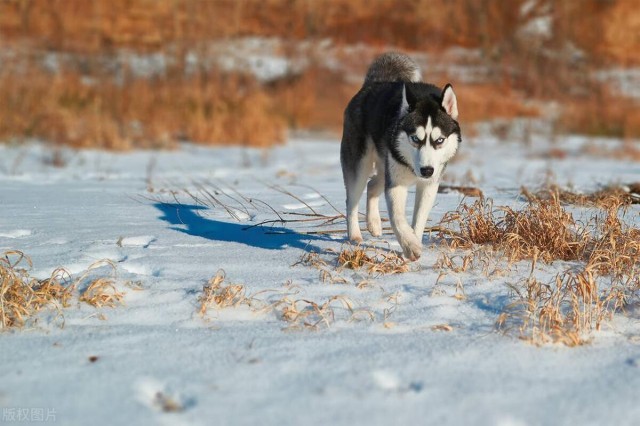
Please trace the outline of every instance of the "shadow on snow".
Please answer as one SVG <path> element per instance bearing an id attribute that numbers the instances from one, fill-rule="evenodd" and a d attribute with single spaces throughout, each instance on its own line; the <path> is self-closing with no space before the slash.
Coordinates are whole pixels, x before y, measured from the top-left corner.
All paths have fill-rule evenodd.
<path id="1" fill-rule="evenodd" d="M 162 212 L 161 219 L 172 225 L 171 229 L 190 235 L 217 241 L 241 243 L 253 247 L 271 250 L 281 250 L 288 247 L 297 248 L 307 251 L 322 252 L 321 248 L 311 244 L 311 240 L 325 240 L 329 238 L 298 233 L 288 228 L 272 226 L 253 226 L 246 224 L 225 222 L 203 217 L 198 212 L 202 210 L 207 210 L 207 207 L 174 203 L 154 203 L 155 207 Z"/>

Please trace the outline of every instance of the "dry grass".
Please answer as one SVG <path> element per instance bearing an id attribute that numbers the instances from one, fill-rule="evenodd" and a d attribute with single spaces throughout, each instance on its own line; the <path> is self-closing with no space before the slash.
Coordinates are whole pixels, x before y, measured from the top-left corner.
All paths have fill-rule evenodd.
<path id="1" fill-rule="evenodd" d="M 60 316 L 62 308 L 68 306 L 72 293 L 73 288 L 69 283 L 69 275 L 64 269 L 55 269 L 49 278 L 44 280 L 38 280 L 30 276 L 27 269 L 22 268 L 21 265 L 26 263 L 30 269 L 32 265 L 30 258 L 20 251 L 10 251 L 4 253 L 0 261 L 0 324 L 2 330 L 22 327 L 40 311 L 51 306 L 55 308 Z"/>
<path id="2" fill-rule="evenodd" d="M 403 257 L 394 251 L 373 246 L 354 245 L 346 242 L 339 251 L 329 249 L 325 252 L 330 258 L 325 260 L 317 253 L 313 252 L 304 254 L 293 266 L 301 264 L 320 270 L 320 278 L 322 282 L 347 284 L 351 281 L 341 274 L 345 269 L 365 272 L 369 278 L 403 273 L 409 271 L 409 265 Z M 370 285 L 369 281 L 365 279 L 355 284 L 359 288 L 364 288 Z"/>
<path id="3" fill-rule="evenodd" d="M 453 237 L 452 248 L 471 248 L 475 245 L 489 245 L 502 252 L 512 263 L 523 259 L 539 259 L 549 263 L 555 260 L 577 260 L 585 250 L 589 236 L 582 230 L 572 216 L 564 210 L 556 195 L 544 202 L 530 202 L 520 211 L 507 206 L 494 207 L 491 200 L 480 199 L 471 205 L 463 204 L 456 212 L 445 214 L 441 224 L 454 224 L 453 232 L 458 231 Z"/>
<path id="4" fill-rule="evenodd" d="M 349 299 L 343 296 L 336 295 L 329 297 L 325 302 L 319 303 L 305 299 L 299 299 L 293 300 L 286 297 L 280 301 L 281 306 L 280 315 L 283 320 L 289 323 L 289 329 L 305 329 L 318 330 L 322 328 L 329 328 L 336 319 L 336 308 L 346 309 L 349 313 L 349 318 L 353 318 L 356 314 L 353 302 Z M 373 315 L 367 311 L 372 320 Z"/>
<path id="5" fill-rule="evenodd" d="M 350 269 L 357 270 L 364 269 L 367 274 L 375 276 L 398 274 L 409 271 L 409 265 L 403 257 L 394 251 L 377 247 L 354 245 L 347 243 L 342 248 L 337 257 L 337 261 L 338 271 L 345 269 Z"/>
<path id="6" fill-rule="evenodd" d="M 590 0 L 578 3 L 568 0 L 555 1 L 546 13 L 546 2 L 538 2 L 522 14 L 526 0 L 515 0 L 505 4 L 469 0 L 454 2 L 443 0 L 376 0 L 374 4 L 363 0 L 327 0 L 320 2 L 304 0 L 287 0 L 247 1 L 223 0 L 195 2 L 187 0 L 69 0 L 58 2 L 9 0 L 0 3 L 0 35 L 9 42 L 19 42 L 25 39 L 38 48 L 93 53 L 120 48 L 149 52 L 179 41 L 195 45 L 202 41 L 250 35 L 299 39 L 316 38 L 331 38 L 340 43 L 367 43 L 375 45 L 395 45 L 411 49 L 423 49 L 426 43 L 438 49 L 453 45 L 480 48 L 493 47 L 503 51 L 508 48 L 521 25 L 539 16 L 550 15 L 556 40 L 549 41 L 546 45 L 570 40 L 579 48 L 595 54 L 602 59 L 627 64 L 640 62 L 640 57 L 636 49 L 637 37 L 628 36 L 639 32 L 640 18 L 634 0 L 620 0 L 613 2 Z M 593 31 L 584 31 L 585 25 Z"/>
<path id="7" fill-rule="evenodd" d="M 112 278 L 98 278 L 90 283 L 88 286 L 80 296 L 79 300 L 97 308 L 105 307 L 114 307 L 123 303 L 124 293 L 117 291 Z"/>
<path id="8" fill-rule="evenodd" d="M 182 139 L 209 144 L 245 144 L 265 147 L 283 140 L 286 127 L 340 131 L 343 108 L 358 87 L 347 74 L 363 71 L 373 52 L 387 46 L 423 52 L 426 45 L 434 55 L 454 46 L 480 50 L 478 62 L 486 76 L 471 83 L 455 82 L 459 98 L 465 100 L 461 115 L 465 123 L 495 118 L 539 115 L 539 110 L 529 100 L 561 99 L 564 107 L 559 123 L 561 130 L 632 137 L 640 135 L 640 116 L 635 103 L 605 90 L 588 75 L 598 63 L 627 65 L 640 63 L 635 35 L 640 24 L 640 15 L 633 0 L 575 2 L 558 0 L 547 10 L 544 3 L 515 0 L 505 4 L 467 0 L 453 3 L 443 0 L 376 0 L 374 7 L 364 0 L 271 0 L 265 1 L 111 0 L 23 1 L 0 1 L 0 39 L 11 55 L 3 56 L 0 83 L 0 139 L 39 137 L 57 144 L 114 149 L 173 147 Z M 286 40 L 278 53 L 284 58 L 294 57 L 298 42 L 330 40 L 339 48 L 346 47 L 338 58 L 348 71 L 331 71 L 321 53 L 304 59 L 311 61 L 308 68 L 263 85 L 244 75 L 229 75 L 201 64 L 188 64 L 191 53 L 203 56 L 211 42 L 251 36 Z M 127 64 L 104 66 L 123 52 L 161 54 L 167 70 L 162 75 L 136 79 Z M 522 37 L 520 29 L 542 16 L 550 17 L 553 38 Z M 42 69 L 52 51 L 66 57 L 57 73 Z M 355 43 L 370 46 L 366 59 L 348 48 Z M 577 60 L 567 46 L 575 46 L 587 54 Z M 430 74 L 440 85 L 451 76 Z"/>
<path id="9" fill-rule="evenodd" d="M 92 271 L 101 267 L 106 266 L 111 269 L 111 276 L 101 277 L 91 279 L 86 287 L 79 296 L 79 301 L 84 302 L 96 308 L 109 307 L 113 308 L 119 305 L 123 304 L 124 293 L 117 290 L 115 285 L 116 277 L 116 264 L 109 260 L 101 260 L 94 263 L 88 267 L 84 274 L 75 281 L 79 284 L 90 277 Z"/>
<path id="10" fill-rule="evenodd" d="M 367 320 L 374 321 L 376 316 L 369 310 L 364 308 L 355 308 L 355 303 L 345 296 L 339 295 L 330 296 L 324 302 L 318 302 L 305 298 L 292 298 L 299 293 L 299 289 L 295 290 L 289 285 L 286 291 L 267 290 L 250 295 L 247 294 L 245 286 L 237 284 L 225 284 L 225 271 L 219 270 L 216 274 L 203 288 L 203 292 L 198 299 L 200 306 L 198 311 L 201 316 L 205 316 L 209 308 L 221 309 L 247 306 L 252 312 L 262 314 L 275 311 L 280 319 L 288 323 L 286 330 L 318 330 L 330 327 L 338 317 L 349 321 Z M 269 300 L 259 297 L 261 293 L 275 292 L 276 297 Z M 342 311 L 346 311 L 347 315 L 342 315 Z"/>
<path id="11" fill-rule="evenodd" d="M 213 307 L 217 309 L 223 309 L 229 307 L 237 307 L 242 304 L 246 305 L 250 305 L 250 300 L 246 295 L 246 291 L 245 286 L 238 284 L 224 284 L 225 278 L 225 271 L 219 270 L 214 277 L 209 280 L 207 284 L 203 286 L 203 293 L 198 299 L 200 304 L 199 313 L 201 316 L 205 316 L 209 308 Z"/>
<path id="12" fill-rule="evenodd" d="M 604 209 L 631 204 L 636 204 L 640 203 L 640 182 L 623 185 L 611 185 L 590 193 L 578 193 L 552 184 L 545 188 L 532 192 L 524 187 L 521 189 L 522 193 L 529 201 L 534 203 L 557 198 L 561 203 L 578 205 L 583 206 L 592 206 Z"/>
<path id="13" fill-rule="evenodd" d="M 19 137 L 41 138 L 58 145 L 63 144 L 81 148 L 94 147 L 116 150 L 125 150 L 133 148 L 171 148 L 177 146 L 177 141 L 186 140 L 204 144 L 226 144 L 236 142 L 257 146 L 268 146 L 284 140 L 285 120 L 277 111 L 274 101 L 251 77 L 210 72 L 203 72 L 193 78 L 171 77 L 156 80 L 132 78 L 119 85 L 108 76 L 94 84 L 87 84 L 80 73 L 64 71 L 54 77 L 44 71 L 30 70 L 27 74 L 13 72 L 5 66 L 0 74 L 0 95 L 4 100 L 0 105 L 0 139 Z"/>
<path id="14" fill-rule="evenodd" d="M 73 298 L 99 308 L 105 306 L 113 307 L 122 303 L 124 294 L 116 290 L 114 283 L 114 275 L 107 277 L 101 277 L 94 279 L 82 293 L 77 294 L 76 290 L 92 271 L 107 264 L 111 266 L 115 274 L 115 265 L 109 261 L 99 261 L 90 266 L 84 274 L 74 280 L 64 268 L 56 268 L 47 279 L 39 280 L 31 276 L 28 271 L 23 265 L 30 269 L 32 265 L 30 258 L 20 251 L 9 251 L 4 253 L 0 261 L 0 330 L 6 330 L 23 327 L 32 322 L 37 322 L 38 315 L 41 311 L 52 308 L 56 311 L 56 318 L 61 318 L 64 325 L 63 308 L 69 307 Z"/>
<path id="15" fill-rule="evenodd" d="M 596 270 L 587 265 L 584 269 L 576 272 L 569 271 L 556 275 L 550 282 L 542 282 L 532 277 L 517 285 L 512 285 L 511 289 L 517 297 L 516 301 L 506 306 L 497 321 L 498 328 L 506 332 L 515 330 L 521 338 L 535 344 L 560 343 L 570 346 L 575 346 L 590 342 L 590 332 L 600 330 L 604 323 L 612 318 L 614 313 L 623 309 L 627 303 L 640 289 L 640 279 L 635 271 L 623 281 L 603 279 Z"/>
<path id="16" fill-rule="evenodd" d="M 480 200 L 471 205 L 464 205 L 443 219 L 443 225 L 453 225 L 455 233 L 449 243 L 449 248 L 463 250 L 461 255 L 443 254 L 435 265 L 442 274 L 470 272 L 482 266 L 482 272 L 488 277 L 490 272 L 491 257 L 506 259 L 510 264 L 525 259 L 531 262 L 530 277 L 510 286 L 517 300 L 507 306 L 498 318 L 497 327 L 507 332 L 516 331 L 521 338 L 536 344 L 558 342 L 572 346 L 587 342 L 592 331 L 601 329 L 602 325 L 634 298 L 638 297 L 640 289 L 640 230 L 625 224 L 624 218 L 629 199 L 618 194 L 577 197 L 573 194 L 550 191 L 534 194 L 524 191 L 529 201 L 522 209 L 493 206 L 490 200 Z M 558 261 L 572 261 L 571 266 L 548 282 L 535 277 L 545 269 L 537 267 L 539 261 L 547 263 Z M 576 201 L 596 207 L 587 219 L 579 222 L 563 208 L 562 201 Z"/>

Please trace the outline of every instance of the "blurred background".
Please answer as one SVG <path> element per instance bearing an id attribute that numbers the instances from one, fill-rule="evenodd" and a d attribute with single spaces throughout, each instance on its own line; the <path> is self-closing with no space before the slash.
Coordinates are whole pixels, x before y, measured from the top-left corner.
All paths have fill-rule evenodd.
<path id="1" fill-rule="evenodd" d="M 359 88 L 368 64 L 379 53 L 389 50 L 407 51 L 420 63 L 426 80 L 440 86 L 450 81 L 456 89 L 464 131 L 473 133 L 474 123 L 528 117 L 547 121 L 554 132 L 616 137 L 631 141 L 640 136 L 640 8 L 635 0 L 325 0 L 1 0 L 0 5 L 0 140 L 16 144 L 34 138 L 56 145 L 124 150 L 135 148 L 173 148 L 182 140 L 205 144 L 237 144 L 266 147 L 284 141 L 291 131 L 325 132 L 340 138 L 343 108 Z"/>

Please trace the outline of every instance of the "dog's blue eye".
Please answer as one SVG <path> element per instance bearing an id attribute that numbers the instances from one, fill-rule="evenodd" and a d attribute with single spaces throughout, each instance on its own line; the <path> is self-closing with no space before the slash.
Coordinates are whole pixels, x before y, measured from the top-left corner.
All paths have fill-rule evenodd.
<path id="1" fill-rule="evenodd" d="M 412 142 L 418 144 L 416 143 L 420 143 L 421 140 L 420 139 L 417 135 L 413 134 L 415 135 L 411 135 L 410 138 Z"/>
<path id="2" fill-rule="evenodd" d="M 441 137 L 435 140 L 435 144 L 439 145 L 445 142 L 445 138 L 443 137 Z"/>

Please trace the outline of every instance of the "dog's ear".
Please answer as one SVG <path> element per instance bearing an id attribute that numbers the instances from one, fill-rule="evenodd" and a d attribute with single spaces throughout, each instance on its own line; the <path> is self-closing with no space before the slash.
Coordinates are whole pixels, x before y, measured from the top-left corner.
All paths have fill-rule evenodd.
<path id="1" fill-rule="evenodd" d="M 400 116 L 403 117 L 408 113 L 414 109 L 416 100 L 412 92 L 408 90 L 406 84 L 403 84 L 402 91 L 402 99 Z"/>
<path id="2" fill-rule="evenodd" d="M 441 105 L 450 116 L 456 121 L 458 117 L 457 99 L 453 89 L 452 85 L 448 83 L 443 90 L 442 94 L 442 98 Z"/>

